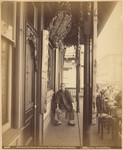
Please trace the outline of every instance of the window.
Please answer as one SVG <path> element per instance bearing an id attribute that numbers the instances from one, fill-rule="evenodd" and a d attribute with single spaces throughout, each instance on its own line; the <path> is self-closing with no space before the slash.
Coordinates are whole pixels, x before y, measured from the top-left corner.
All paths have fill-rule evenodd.
<path id="1" fill-rule="evenodd" d="M 1 7 L 2 8 L 1 15 L 1 35 L 2 33 L 1 40 L 1 61 L 2 66 L 1 68 L 2 74 L 1 79 L 2 77 L 2 131 L 3 133 L 8 130 L 11 126 L 11 112 L 12 94 L 12 53 L 13 49 L 12 45 L 14 41 L 15 43 L 15 35 L 16 31 L 15 30 L 16 26 L 15 25 L 16 19 L 15 15 L 16 7 L 16 3 L 14 2 L 2 2 Z"/>

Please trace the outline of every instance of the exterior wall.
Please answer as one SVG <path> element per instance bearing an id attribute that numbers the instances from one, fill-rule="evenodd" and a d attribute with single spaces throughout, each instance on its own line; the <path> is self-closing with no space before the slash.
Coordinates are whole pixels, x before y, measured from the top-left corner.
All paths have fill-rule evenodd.
<path id="1" fill-rule="evenodd" d="M 38 43 L 35 48 L 33 41 L 32 37 L 28 37 L 30 32 L 28 34 L 27 30 L 31 30 L 27 26 L 27 20 L 26 15 L 28 7 L 25 2 L 17 2 L 16 5 L 15 21 L 14 19 L 15 27 L 16 31 L 14 32 L 15 36 L 15 41 L 11 41 L 14 55 L 13 56 L 13 60 L 12 65 L 13 69 L 12 76 L 12 82 L 11 84 L 13 92 L 12 103 L 12 125 L 2 136 L 2 145 L 7 147 L 12 146 L 26 146 L 35 144 L 35 140 L 39 135 L 39 140 L 42 140 L 42 137 L 46 134 L 48 130 L 48 126 L 50 125 L 51 121 L 51 104 L 53 93 L 59 90 L 62 79 L 63 61 L 63 57 L 64 45 L 62 44 L 61 48 L 56 48 L 52 47 L 54 55 L 53 60 L 52 83 L 52 88 L 47 90 L 47 70 L 48 64 L 43 60 L 48 58 L 48 52 L 45 56 L 42 52 L 46 51 L 46 45 L 44 48 L 43 38 L 39 33 L 45 31 L 43 22 L 44 18 L 42 5 L 37 7 L 40 8 L 41 6 L 41 12 L 39 8 L 39 16 L 37 16 L 37 11 L 35 7 L 34 10 L 34 21 L 34 25 L 31 29 L 34 34 L 37 33 L 38 39 Z M 28 101 L 24 95 L 28 95 L 28 91 L 25 90 L 25 86 L 27 83 L 27 76 L 30 72 L 30 67 L 28 71 L 27 68 L 28 68 L 27 64 L 30 54 L 27 56 L 26 48 L 30 52 L 31 50 L 30 42 L 32 42 L 34 49 L 38 47 L 39 52 L 40 50 L 39 56 L 35 58 L 33 63 L 31 60 L 34 57 L 30 57 L 30 64 L 31 62 L 37 68 L 37 63 L 40 69 L 37 69 L 35 76 L 32 80 L 35 80 L 34 91 L 34 101 L 30 104 L 30 100 Z M 46 88 L 43 92 L 44 84 L 43 80 L 45 76 Z M 30 110 L 26 110 L 26 109 L 28 104 Z M 45 75 L 41 76 L 44 73 L 44 69 L 46 69 Z M 50 39 L 46 37 L 48 43 Z M 26 40 L 30 39 L 29 44 Z M 40 24 L 40 27 L 37 27 L 37 24 Z M 36 59 L 39 62 L 35 62 Z M 36 132 L 41 131 L 37 134 Z M 44 100 L 42 96 L 43 96 L 44 94 Z M 35 22 L 38 20 L 38 23 Z M 44 65 L 43 67 L 43 63 L 45 63 Z M 35 4 L 32 5 L 35 6 Z"/>
<path id="2" fill-rule="evenodd" d="M 12 90 L 12 102 L 10 108 L 11 106 L 12 111 L 11 118 L 12 120 L 10 128 L 4 133 L 2 135 L 2 145 L 6 147 L 13 146 L 27 146 L 30 144 L 32 144 L 33 139 L 35 135 L 34 134 L 32 138 L 31 132 L 35 132 L 33 126 L 31 125 L 31 121 L 33 124 L 34 114 L 35 116 L 34 112 L 31 117 L 28 113 L 25 113 L 25 96 L 24 98 L 25 92 L 25 55 L 26 57 L 25 50 L 26 41 L 25 34 L 26 36 L 25 29 L 26 21 L 25 23 L 26 15 L 25 17 L 26 11 L 25 13 L 26 7 L 26 3 L 21 2 L 17 3 L 15 1 L 16 7 L 16 16 L 14 21 L 16 26 L 15 27 L 15 32 L 14 32 L 16 39 L 15 37 L 15 41 L 12 41 L 13 54 L 12 57 L 13 62 L 12 63 L 12 70 L 13 68 L 12 75 L 12 84 L 11 82 Z M 25 137 L 26 132 L 30 133 Z M 35 101 L 37 97 L 37 94 L 35 94 Z M 9 40 L 7 38 L 3 36 L 7 41 Z M 36 81 L 34 87 L 36 87 L 37 82 Z M 35 81 L 36 78 L 37 74 L 34 79 Z M 37 89 L 34 91 L 38 91 L 38 87 Z M 25 124 L 25 121 L 29 123 Z M 36 108 L 36 106 L 32 108 Z M 32 103 L 35 104 L 35 103 L 36 102 Z"/>
<path id="3" fill-rule="evenodd" d="M 20 3 L 19 5 L 16 3 L 15 2 L 17 9 L 18 7 L 17 18 L 18 16 L 17 21 L 18 22 L 17 27 L 14 32 L 15 36 L 17 36 L 17 41 L 15 38 L 15 42 L 13 46 L 13 54 L 12 61 L 13 59 L 12 70 L 13 68 L 12 75 L 12 96 L 12 100 L 11 105 L 8 106 L 11 107 L 12 111 L 11 124 L 10 128 L 4 134 L 3 132 L 2 138 L 3 146 L 13 146 L 17 144 L 23 145 L 23 141 L 21 137 L 24 129 L 23 124 L 23 117 L 24 113 L 23 109 L 24 99 L 24 89 L 23 91 L 24 83 L 24 50 L 25 52 L 24 45 L 24 40 L 23 40 L 25 36 L 23 32 L 24 30 L 24 7 L 23 3 Z M 16 17 L 14 21 L 16 22 Z M 10 114 L 11 116 L 11 111 Z M 15 44 L 15 48 L 14 46 Z M 9 74 L 8 75 L 9 77 Z"/>

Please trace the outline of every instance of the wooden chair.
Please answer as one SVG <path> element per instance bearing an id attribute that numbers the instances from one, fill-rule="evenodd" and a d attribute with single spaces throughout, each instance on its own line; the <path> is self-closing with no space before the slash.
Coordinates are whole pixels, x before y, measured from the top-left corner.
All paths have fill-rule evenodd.
<path id="1" fill-rule="evenodd" d="M 114 125 L 113 127 L 114 120 L 112 116 L 108 114 L 102 113 L 101 112 L 98 116 L 98 133 L 102 132 L 101 133 L 101 139 L 103 139 L 103 135 L 104 129 L 106 126 L 109 134 L 110 132 L 110 128 L 112 131 L 112 139 L 113 137 L 113 129 Z"/>
<path id="2" fill-rule="evenodd" d="M 108 115 L 108 110 L 105 104 L 104 98 L 103 100 L 101 97 L 102 96 L 97 96 L 96 102 L 98 115 L 98 133 L 101 133 L 101 139 L 103 139 L 103 135 L 104 129 L 106 126 L 109 134 L 110 133 L 110 129 L 112 129 L 112 138 L 113 136 L 113 124 L 114 120 L 112 116 L 109 114 Z"/>

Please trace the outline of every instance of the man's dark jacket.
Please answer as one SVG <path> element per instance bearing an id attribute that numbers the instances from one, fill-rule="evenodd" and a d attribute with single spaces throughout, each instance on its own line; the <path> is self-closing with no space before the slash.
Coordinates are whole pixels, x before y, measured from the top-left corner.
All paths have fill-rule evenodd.
<path id="1" fill-rule="evenodd" d="M 67 90 L 64 91 L 60 90 L 54 95 L 53 99 L 52 108 L 53 112 L 54 110 L 57 106 L 58 103 L 60 109 L 63 110 L 67 110 L 71 112 L 72 110 L 73 112 L 73 105 L 72 104 L 73 100 L 71 95 L 69 91 Z"/>

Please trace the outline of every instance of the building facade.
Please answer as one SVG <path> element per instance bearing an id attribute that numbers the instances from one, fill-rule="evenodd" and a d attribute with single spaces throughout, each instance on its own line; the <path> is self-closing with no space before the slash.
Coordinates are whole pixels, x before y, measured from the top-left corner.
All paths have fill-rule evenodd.
<path id="1" fill-rule="evenodd" d="M 97 2 L 79 3 L 61 3 L 53 2 L 55 3 L 41 2 L 16 2 L 1 2 L 1 62 L 2 73 L 1 77 L 2 85 L 2 145 L 4 148 L 10 146 L 20 147 L 33 146 L 43 146 L 43 141 L 51 121 L 51 102 L 54 93 L 58 91 L 63 80 L 63 74 L 65 46 L 76 45 L 76 92 L 77 112 L 79 112 L 80 77 L 80 67 L 81 63 L 80 58 L 80 45 L 84 45 L 84 52 L 82 52 L 84 56 L 83 62 L 84 80 L 84 91 L 83 130 L 83 140 L 84 146 L 89 145 L 89 139 L 92 110 L 92 101 L 95 102 L 96 96 L 96 86 L 95 82 L 96 76 L 96 42 L 97 36 L 100 32 L 102 27 L 101 20 L 105 16 L 100 13 L 99 18 L 99 26 L 97 29 L 97 10 L 98 6 L 103 11 L 101 2 L 97 7 Z M 114 8 L 114 3 L 110 4 L 110 9 Z M 105 11 L 107 14 L 110 12 L 107 8 L 109 4 L 107 6 Z"/>
<path id="2" fill-rule="evenodd" d="M 61 68 L 63 61 L 63 53 L 64 47 L 62 43 L 60 47 L 56 48 L 49 40 L 49 32 L 46 28 L 46 22 L 44 13 L 48 9 L 46 4 L 39 4 L 31 2 L 27 3 L 7 2 L 3 2 L 1 5 L 2 11 L 2 15 L 1 19 L 2 23 L 1 30 L 1 39 L 2 71 L 2 118 L 3 146 L 20 146 L 27 145 L 33 143 L 32 145 L 38 144 L 36 140 L 40 138 L 40 145 L 42 140 L 41 138 L 45 132 L 50 121 L 51 107 L 51 100 L 54 92 L 59 88 L 58 85 L 60 85 L 62 81 L 62 68 Z M 59 59 L 56 64 L 56 59 Z M 38 134 L 40 131 L 41 135 Z M 45 8 L 46 10 L 42 10 Z M 42 6 L 45 5 L 45 7 Z"/>

